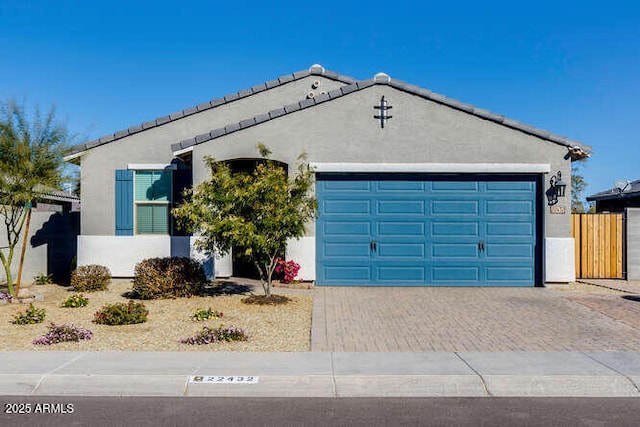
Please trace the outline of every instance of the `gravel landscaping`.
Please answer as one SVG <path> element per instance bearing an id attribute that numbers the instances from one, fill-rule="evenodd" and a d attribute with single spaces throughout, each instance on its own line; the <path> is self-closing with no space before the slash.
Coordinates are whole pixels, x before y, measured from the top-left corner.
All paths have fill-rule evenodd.
<path id="1" fill-rule="evenodd" d="M 37 301 L 33 303 L 36 308 L 46 308 L 46 317 L 43 323 L 28 325 L 15 325 L 11 323 L 14 315 L 28 308 L 28 304 L 0 304 L 0 351 L 28 350 L 47 351 L 195 351 L 289 352 L 309 351 L 312 307 L 313 303 L 310 291 L 282 289 L 274 289 L 274 293 L 287 295 L 292 301 L 287 304 L 275 306 L 265 306 L 245 304 L 240 301 L 249 294 L 237 294 L 238 290 L 262 293 L 260 285 L 250 280 L 229 284 L 219 283 L 218 291 L 225 290 L 232 293 L 207 296 L 175 299 L 142 301 L 149 310 L 148 322 L 139 324 L 118 326 L 99 325 L 93 322 L 95 312 L 105 305 L 129 300 L 122 295 L 131 290 L 131 282 L 114 280 L 107 291 L 84 293 L 89 299 L 89 306 L 74 308 L 61 308 L 62 302 L 75 293 L 72 288 L 66 288 L 54 284 L 29 286 L 32 293 L 44 296 L 44 301 Z M 194 335 L 205 326 L 214 327 L 224 326 L 242 328 L 251 338 L 245 342 L 226 342 L 203 345 L 180 344 L 178 340 Z M 93 331 L 93 337 L 90 341 L 65 342 L 47 346 L 33 345 L 32 341 L 46 333 L 51 322 L 58 324 L 72 324 Z M 196 310 L 209 308 L 222 312 L 222 318 L 197 322 L 191 319 Z"/>

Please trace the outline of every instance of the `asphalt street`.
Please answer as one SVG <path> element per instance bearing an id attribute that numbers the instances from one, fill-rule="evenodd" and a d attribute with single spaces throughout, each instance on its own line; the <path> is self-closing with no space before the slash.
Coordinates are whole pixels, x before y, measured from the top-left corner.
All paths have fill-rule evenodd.
<path id="1" fill-rule="evenodd" d="M 130 397 L 19 397 L 2 396 L 0 400 L 3 409 L 0 415 L 0 425 L 7 426 L 121 426 L 130 425 L 183 426 L 201 425 L 224 426 L 402 426 L 408 425 L 433 426 L 635 426 L 640 425 L 640 399 L 634 398 L 380 398 L 188 398 Z M 7 408 L 30 408 L 31 414 L 9 414 Z"/>

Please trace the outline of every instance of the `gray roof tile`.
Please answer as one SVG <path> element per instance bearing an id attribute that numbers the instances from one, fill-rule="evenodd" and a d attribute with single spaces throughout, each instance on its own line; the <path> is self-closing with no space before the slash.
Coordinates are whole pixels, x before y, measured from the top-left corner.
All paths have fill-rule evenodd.
<path id="1" fill-rule="evenodd" d="M 142 125 L 136 125 L 129 128 L 128 129 L 129 133 L 131 134 L 139 132 L 143 130 L 143 129 Z"/>
<path id="2" fill-rule="evenodd" d="M 350 85 L 344 86 L 340 88 L 341 91 L 343 95 L 345 95 L 347 94 L 358 90 L 357 84 L 352 84 Z"/>
<path id="3" fill-rule="evenodd" d="M 307 99 L 300 101 L 299 106 L 300 104 L 300 108 L 306 108 L 311 106 L 315 104 L 315 98 L 311 98 Z"/>
<path id="4" fill-rule="evenodd" d="M 294 103 L 296 104 L 291 104 L 284 107 L 285 113 L 287 114 L 300 109 L 300 107 L 299 103 Z"/>
<path id="5" fill-rule="evenodd" d="M 247 119 L 243 120 L 239 123 L 240 127 L 240 128 L 244 128 L 248 127 L 253 126 L 256 122 L 255 118 L 250 118 L 252 119 Z"/>
<path id="6" fill-rule="evenodd" d="M 206 133 L 206 134 L 197 135 L 195 138 L 195 144 L 199 144 L 199 143 L 207 141 L 211 139 L 210 133 Z"/>
<path id="7" fill-rule="evenodd" d="M 367 80 L 363 80 L 356 82 L 358 89 L 363 89 L 371 86 L 375 84 L 374 83 L 373 79 L 365 79 Z"/>
<path id="8" fill-rule="evenodd" d="M 263 83 L 262 84 L 254 86 L 251 89 L 253 93 L 258 93 L 263 91 L 267 89 L 266 85 L 267 84 Z"/>
<path id="9" fill-rule="evenodd" d="M 267 89 L 268 89 L 279 86 L 281 84 L 279 80 L 275 79 L 277 80 L 270 80 L 265 83 Z"/>
<path id="10" fill-rule="evenodd" d="M 150 128 L 158 126 L 157 125 L 156 120 L 152 120 L 154 121 L 148 121 L 143 123 L 142 126 L 145 130 Z"/>
<path id="11" fill-rule="evenodd" d="M 299 79 L 310 75 L 310 73 L 308 70 L 304 70 L 302 71 L 298 71 L 293 73 L 293 78 L 295 79 Z"/>
<path id="12" fill-rule="evenodd" d="M 231 93 L 233 94 L 229 94 L 224 97 L 225 102 L 229 102 L 238 99 L 239 97 L 238 93 Z"/>
<path id="13" fill-rule="evenodd" d="M 93 142 L 99 142 L 99 144 L 98 143 L 93 146 L 99 145 L 104 143 L 112 142 L 111 141 L 115 140 L 115 136 L 114 134 L 110 134 L 102 137 L 97 141 L 94 140 L 86 144 L 90 144 Z"/>
<path id="14" fill-rule="evenodd" d="M 124 130 L 122 130 L 115 133 L 114 135 L 115 139 L 119 139 L 129 135 L 128 129 Z"/>
<path id="15" fill-rule="evenodd" d="M 220 136 L 225 134 L 225 128 L 218 128 L 220 129 L 213 130 L 209 133 L 212 139 Z"/>
<path id="16" fill-rule="evenodd" d="M 239 97 L 242 98 L 250 95 L 253 94 L 252 90 L 250 89 L 246 89 L 238 92 Z"/>
<path id="17" fill-rule="evenodd" d="M 314 99 L 316 104 L 330 100 L 329 94 L 327 93 L 322 93 L 317 95 L 316 95 Z"/>
<path id="18" fill-rule="evenodd" d="M 267 113 L 262 113 L 264 114 L 260 114 L 254 118 L 256 123 L 257 124 L 270 120 L 269 114 Z"/>
<path id="19" fill-rule="evenodd" d="M 169 122 L 172 120 L 170 116 L 164 116 L 156 119 L 157 125 L 161 125 Z"/>
<path id="20" fill-rule="evenodd" d="M 226 126 L 225 127 L 225 132 L 227 133 L 231 133 L 236 131 L 240 129 L 240 124 L 238 123 L 233 123 Z"/>
<path id="21" fill-rule="evenodd" d="M 293 73 L 288 75 L 285 75 L 280 77 L 278 80 L 280 83 L 281 84 L 287 83 L 293 81 L 294 79 Z"/>
<path id="22" fill-rule="evenodd" d="M 191 107 L 184 110 L 183 111 L 184 115 L 190 115 L 198 112 L 198 111 L 197 107 Z"/>
<path id="23" fill-rule="evenodd" d="M 212 107 L 213 108 L 226 103 L 225 98 L 216 98 L 218 99 L 211 100 L 210 103 Z"/>
<path id="24" fill-rule="evenodd" d="M 279 108 L 274 110 L 269 111 L 269 115 L 272 119 L 278 117 L 282 116 L 282 115 L 286 114 L 285 109 L 283 108 Z"/>
<path id="25" fill-rule="evenodd" d="M 202 103 L 197 105 L 198 112 L 199 111 L 203 111 L 207 110 L 211 108 L 211 102 L 205 102 L 207 103 Z"/>

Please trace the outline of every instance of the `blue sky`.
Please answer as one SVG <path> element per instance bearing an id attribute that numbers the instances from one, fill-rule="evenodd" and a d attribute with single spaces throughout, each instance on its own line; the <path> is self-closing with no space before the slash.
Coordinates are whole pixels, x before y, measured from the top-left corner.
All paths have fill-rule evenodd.
<path id="1" fill-rule="evenodd" d="M 0 98 L 14 97 L 45 109 L 53 104 L 80 142 L 98 137 L 319 63 L 327 68 L 357 78 L 369 78 L 381 70 L 396 78 L 591 145 L 595 154 L 580 170 L 588 182 L 588 195 L 612 187 L 614 178 L 640 179 L 640 140 L 638 133 L 640 115 L 640 4 L 633 1 L 543 1 L 529 2 L 497 1 L 430 1 L 302 2 L 209 1 L 192 2 L 0 0 Z"/>

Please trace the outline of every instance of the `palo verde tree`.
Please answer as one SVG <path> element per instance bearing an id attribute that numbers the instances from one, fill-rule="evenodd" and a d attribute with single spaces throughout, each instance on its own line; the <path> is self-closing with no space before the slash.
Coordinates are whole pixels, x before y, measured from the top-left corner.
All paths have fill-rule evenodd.
<path id="1" fill-rule="evenodd" d="M 11 266 L 26 218 L 33 202 L 37 200 L 38 194 L 45 189 L 60 189 L 63 180 L 64 154 L 69 142 L 69 134 L 66 127 L 55 119 L 55 112 L 53 108 L 44 117 L 37 109 L 29 115 L 24 106 L 13 100 L 0 101 L 0 218 L 4 223 L 7 239 L 7 246 L 0 248 L 0 260 L 4 269 L 9 293 L 14 295 L 14 286 Z"/>
<path id="2" fill-rule="evenodd" d="M 316 215 L 316 200 L 310 192 L 313 181 L 313 172 L 305 161 L 304 155 L 300 156 L 296 174 L 288 178 L 286 171 L 275 162 L 269 159 L 271 152 L 261 143 L 257 147 L 264 160 L 250 173 L 233 173 L 228 165 L 206 156 L 205 161 L 211 171 L 211 178 L 185 193 L 188 201 L 172 211 L 179 224 L 198 236 L 196 244 L 199 249 L 209 252 L 213 250 L 221 255 L 227 253 L 233 248 L 241 248 L 258 270 L 266 298 L 271 299 L 272 277 L 277 264 L 278 255 L 284 252 L 288 239 L 302 237 L 305 232 L 305 224 Z"/>

